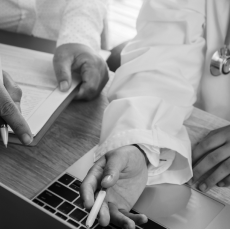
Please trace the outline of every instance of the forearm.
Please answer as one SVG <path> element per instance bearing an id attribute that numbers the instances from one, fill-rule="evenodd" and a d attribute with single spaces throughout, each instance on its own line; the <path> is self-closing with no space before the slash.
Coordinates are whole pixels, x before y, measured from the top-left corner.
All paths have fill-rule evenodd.
<path id="1" fill-rule="evenodd" d="M 98 51 L 100 48 L 100 36 L 103 29 L 103 21 L 105 18 L 107 10 L 107 0 L 83 0 L 85 1 L 77 0 L 69 0 L 64 11 L 62 19 L 61 27 L 57 44 L 57 46 L 68 43 L 78 43 L 86 45 L 94 50 Z"/>

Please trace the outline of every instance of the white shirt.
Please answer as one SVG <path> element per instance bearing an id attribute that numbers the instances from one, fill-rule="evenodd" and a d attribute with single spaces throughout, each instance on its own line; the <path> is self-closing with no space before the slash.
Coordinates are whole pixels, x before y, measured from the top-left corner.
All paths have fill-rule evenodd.
<path id="1" fill-rule="evenodd" d="M 103 21 L 106 14 L 107 0 L 0 0 L 0 28 L 14 32 L 23 33 L 53 40 L 57 40 L 57 45 L 59 46 L 66 43 L 79 43 L 84 44 L 95 50 L 100 50 L 100 37 L 103 27 Z"/>
<path id="2" fill-rule="evenodd" d="M 148 177 L 148 184 L 170 183 L 181 184 L 186 182 L 192 177 L 191 154 L 191 145 L 189 137 L 183 123 L 190 115 L 196 100 L 199 82 L 202 76 L 212 81 L 218 79 L 211 76 L 208 70 L 204 72 L 204 63 L 205 69 L 209 68 L 210 54 L 220 46 L 222 46 L 228 21 L 230 0 L 145 0 L 137 21 L 137 35 L 125 48 L 122 53 L 122 65 L 117 71 L 108 93 L 110 103 L 104 113 L 99 147 L 95 155 L 95 160 L 111 150 L 130 144 L 139 144 L 145 151 L 150 163 Z M 220 37 L 217 33 L 223 25 L 224 27 Z M 230 81 L 225 88 L 230 88 Z M 161 157 L 166 160 L 160 161 Z M 205 37 L 207 31 L 207 42 Z M 229 76 L 224 78 L 230 80 Z M 230 108 L 229 101 L 227 105 Z"/>

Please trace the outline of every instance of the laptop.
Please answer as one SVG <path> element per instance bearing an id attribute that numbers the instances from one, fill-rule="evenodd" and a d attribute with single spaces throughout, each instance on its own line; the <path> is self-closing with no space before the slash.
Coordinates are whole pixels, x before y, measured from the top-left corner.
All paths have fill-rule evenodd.
<path id="1" fill-rule="evenodd" d="M 23 229 L 66 229 L 73 228 L 86 229 L 85 224 L 88 212 L 83 206 L 79 191 L 80 184 L 93 164 L 93 158 L 95 147 L 87 153 L 70 167 L 49 185 L 31 200 L 26 198 L 2 184 L 0 184 L 0 227 L 4 229 L 12 229 L 16 228 Z M 149 219 L 148 223 L 136 227 L 138 228 L 151 229 L 230 229 L 230 206 L 184 185 L 179 185 L 161 184 L 163 185 L 147 186 L 135 205 L 132 211 L 146 214 Z M 103 229 L 96 220 L 92 228 L 95 229 Z M 118 227 L 111 224 L 105 229 L 118 229 Z"/>

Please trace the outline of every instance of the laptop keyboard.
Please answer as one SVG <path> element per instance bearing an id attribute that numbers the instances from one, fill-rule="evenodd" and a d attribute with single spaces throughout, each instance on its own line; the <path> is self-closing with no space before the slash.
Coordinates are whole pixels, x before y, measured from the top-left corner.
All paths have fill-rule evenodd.
<path id="1" fill-rule="evenodd" d="M 80 194 L 79 190 L 80 190 L 81 181 L 66 173 L 53 183 L 45 190 L 33 199 L 33 202 L 59 217 L 63 220 L 66 221 L 77 228 L 82 229 L 86 229 L 85 223 L 88 215 L 89 211 L 84 208 L 82 200 Z M 138 229 L 166 229 L 166 228 L 150 220 L 149 219 L 147 223 L 136 227 Z M 99 225 L 97 219 L 92 227 L 92 229 L 118 229 L 118 227 L 112 224 L 106 227 L 103 227 Z M 132 209 L 132 213 L 135 213 Z"/>

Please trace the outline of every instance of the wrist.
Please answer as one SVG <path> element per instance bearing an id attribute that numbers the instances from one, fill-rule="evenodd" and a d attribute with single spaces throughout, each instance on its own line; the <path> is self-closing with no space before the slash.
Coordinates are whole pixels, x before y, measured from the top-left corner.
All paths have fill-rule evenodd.
<path id="1" fill-rule="evenodd" d="M 133 144 L 133 146 L 134 146 L 139 149 L 139 150 L 143 155 L 145 159 L 146 165 L 147 167 L 149 163 L 149 161 L 144 150 L 137 144 Z"/>

